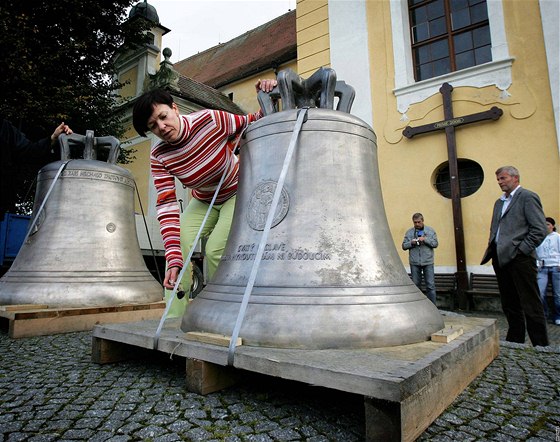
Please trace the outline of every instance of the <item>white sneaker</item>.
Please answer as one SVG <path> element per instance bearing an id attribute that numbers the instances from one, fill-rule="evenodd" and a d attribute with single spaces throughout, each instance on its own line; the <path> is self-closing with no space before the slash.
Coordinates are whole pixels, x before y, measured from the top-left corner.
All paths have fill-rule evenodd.
<path id="1" fill-rule="evenodd" d="M 556 319 L 555 321 L 555 325 L 560 325 L 560 319 Z"/>

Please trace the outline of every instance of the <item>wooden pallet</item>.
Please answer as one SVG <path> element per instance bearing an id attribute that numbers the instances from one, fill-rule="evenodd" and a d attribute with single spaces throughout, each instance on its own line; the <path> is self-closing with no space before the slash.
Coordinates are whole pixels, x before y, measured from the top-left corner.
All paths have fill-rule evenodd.
<path id="1" fill-rule="evenodd" d="M 109 323 L 120 323 L 159 319 L 162 315 L 165 305 L 164 301 L 152 303 L 119 305 L 119 306 L 68 308 L 61 307 L 51 308 L 47 305 L 22 304 L 18 305 L 0 305 L 0 329 L 8 331 L 9 338 L 20 338 L 71 332 L 92 330 L 95 325 Z"/>
<path id="2" fill-rule="evenodd" d="M 237 343 L 232 367 L 228 365 L 229 337 L 204 333 L 195 334 L 181 332 L 179 318 L 169 319 L 156 340 L 157 321 L 146 321 L 134 323 L 100 325 L 93 328 L 92 360 L 97 363 L 112 363 L 135 357 L 148 357 L 146 351 L 157 351 L 186 358 L 186 389 L 199 394 L 208 394 L 235 384 L 240 373 L 253 372 L 362 395 L 364 402 L 367 441 L 414 441 L 499 353 L 499 335 L 495 320 L 467 317 L 446 317 L 444 329 L 434 334 L 431 341 L 385 348 L 312 350 L 253 347 Z"/>

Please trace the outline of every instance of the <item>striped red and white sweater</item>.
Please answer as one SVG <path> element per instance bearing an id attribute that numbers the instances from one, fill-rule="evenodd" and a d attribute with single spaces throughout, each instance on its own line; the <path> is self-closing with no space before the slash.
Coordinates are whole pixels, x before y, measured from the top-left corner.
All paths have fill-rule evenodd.
<path id="1" fill-rule="evenodd" d="M 262 117 L 262 112 L 246 115 L 237 115 L 217 110 L 203 110 L 187 115 L 180 115 L 181 126 L 179 139 L 172 143 L 161 141 L 151 149 L 151 170 L 157 194 L 156 208 L 165 250 L 168 267 L 183 267 L 183 261 L 180 243 L 180 212 L 175 189 L 175 176 L 182 184 L 191 189 L 194 198 L 209 203 L 226 168 L 227 170 L 225 178 L 215 203 L 220 205 L 236 194 L 239 168 L 238 159 L 233 151 L 244 129 L 252 122 Z"/>

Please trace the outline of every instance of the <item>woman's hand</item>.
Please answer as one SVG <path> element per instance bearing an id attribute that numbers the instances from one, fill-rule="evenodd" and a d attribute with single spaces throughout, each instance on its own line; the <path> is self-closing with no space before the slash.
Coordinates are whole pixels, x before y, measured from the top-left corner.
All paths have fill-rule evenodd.
<path id="1" fill-rule="evenodd" d="M 275 79 L 266 79 L 262 80 L 260 79 L 256 82 L 255 86 L 257 94 L 261 90 L 268 93 L 272 91 L 277 85 L 277 80 Z"/>
<path id="2" fill-rule="evenodd" d="M 177 267 L 171 267 L 166 271 L 164 280 L 163 285 L 166 288 L 172 290 L 175 286 L 179 272 L 179 268 Z"/>

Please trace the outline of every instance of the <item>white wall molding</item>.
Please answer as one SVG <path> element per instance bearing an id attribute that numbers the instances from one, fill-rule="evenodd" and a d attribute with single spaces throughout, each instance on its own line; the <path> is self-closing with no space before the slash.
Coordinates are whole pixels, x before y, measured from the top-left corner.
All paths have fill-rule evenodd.
<path id="1" fill-rule="evenodd" d="M 351 113 L 373 126 L 372 89 L 370 78 L 370 58 L 368 46 L 368 32 L 366 10 L 366 0 L 329 0 L 328 4 L 331 66 L 337 73 L 337 79 L 344 81 L 355 89 L 356 96 Z"/>

